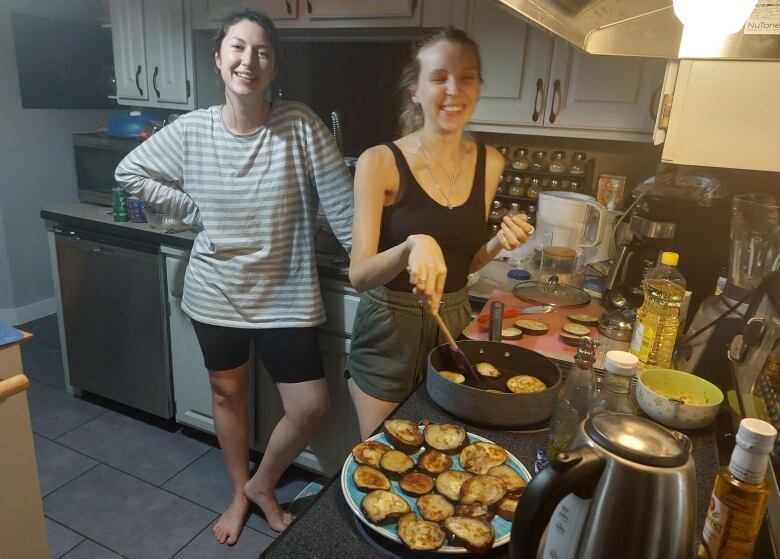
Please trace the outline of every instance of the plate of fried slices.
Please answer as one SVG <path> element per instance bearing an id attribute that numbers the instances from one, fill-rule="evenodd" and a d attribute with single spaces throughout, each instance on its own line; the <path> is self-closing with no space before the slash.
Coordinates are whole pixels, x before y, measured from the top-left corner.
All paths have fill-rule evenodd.
<path id="1" fill-rule="evenodd" d="M 345 461 L 341 477 L 342 490 L 348 505 L 359 519 L 372 530 L 415 551 L 435 551 L 445 553 L 483 552 L 506 543 L 510 540 L 512 519 L 521 495 L 531 477 L 521 462 L 503 448 L 480 436 L 467 432 L 462 426 L 450 423 L 421 425 L 406 419 L 387 419 L 383 425 L 383 432 L 355 446 Z"/>

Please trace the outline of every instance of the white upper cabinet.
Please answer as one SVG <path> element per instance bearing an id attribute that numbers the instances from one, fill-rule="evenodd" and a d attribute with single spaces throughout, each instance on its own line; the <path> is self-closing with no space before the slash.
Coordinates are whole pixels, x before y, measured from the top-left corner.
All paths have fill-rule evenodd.
<path id="1" fill-rule="evenodd" d="M 474 123 L 503 126 L 514 125 L 539 127 L 543 124 L 545 86 L 552 56 L 552 42 L 545 33 L 511 16 L 496 6 L 486 2 L 472 8 L 467 28 L 470 35 L 480 46 L 483 78 L 484 82 L 481 93 L 481 100 L 472 119 Z"/>
<path id="2" fill-rule="evenodd" d="M 780 63 L 775 61 L 719 60 L 682 60 L 670 63 L 664 88 L 667 118 L 659 119 L 660 128 L 666 128 L 662 160 L 676 164 L 719 167 L 780 172 L 780 159 L 777 155 L 777 147 L 780 143 L 780 105 L 777 93 L 780 89 Z M 657 131 L 657 143 L 663 140 L 664 130 Z"/>
<path id="3" fill-rule="evenodd" d="M 467 30 L 479 44 L 482 56 L 484 84 L 480 103 L 472 119 L 470 129 L 477 131 L 641 141 L 651 141 L 660 90 L 666 61 L 657 59 L 601 56 L 589 54 L 553 37 L 503 10 L 495 2 L 472 1 Z"/>
<path id="4" fill-rule="evenodd" d="M 250 9 L 262 12 L 275 21 L 289 19 L 295 20 L 298 16 L 298 0 L 192 0 L 192 24 L 194 29 L 216 29 L 224 18 L 234 12 Z"/>
<path id="5" fill-rule="evenodd" d="M 116 83 L 117 81 L 117 95 L 119 99 L 147 101 L 149 97 L 147 83 L 147 73 L 143 23 L 143 0 L 111 0 L 110 7 L 112 19 L 112 38 Z"/>
<path id="6" fill-rule="evenodd" d="M 117 87 L 118 103 L 122 104 L 177 109 L 191 109 L 195 107 L 192 83 L 194 77 L 192 55 L 191 31 L 187 3 L 183 0 L 111 0 L 112 32 Z"/>

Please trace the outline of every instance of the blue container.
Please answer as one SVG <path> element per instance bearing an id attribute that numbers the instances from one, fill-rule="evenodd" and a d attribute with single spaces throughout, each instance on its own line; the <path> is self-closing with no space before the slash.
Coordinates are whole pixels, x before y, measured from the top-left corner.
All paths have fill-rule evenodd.
<path id="1" fill-rule="evenodd" d="M 146 126 L 147 122 L 151 120 L 159 121 L 163 121 L 163 117 L 158 112 L 137 111 L 125 111 L 113 113 L 107 124 L 107 135 L 112 137 L 123 138 L 136 139 Z"/>

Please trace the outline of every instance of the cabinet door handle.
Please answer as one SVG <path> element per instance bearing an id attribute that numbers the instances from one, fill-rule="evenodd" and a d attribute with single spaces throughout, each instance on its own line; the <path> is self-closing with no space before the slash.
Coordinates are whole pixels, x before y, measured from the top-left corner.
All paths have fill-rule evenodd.
<path id="1" fill-rule="evenodd" d="M 561 99 L 560 84 L 560 80 L 556 79 L 554 83 L 550 116 L 549 117 L 549 123 L 553 124 L 556 120 L 561 107 Z M 558 101 L 557 108 L 556 105 L 556 96 L 557 94 Z"/>
<path id="2" fill-rule="evenodd" d="M 306 0 L 307 8 L 307 12 L 308 14 L 312 14 L 313 9 L 312 5 L 311 0 Z"/>
<path id="3" fill-rule="evenodd" d="M 139 93 L 139 95 L 143 95 L 143 90 L 140 86 L 140 81 L 139 83 L 140 76 L 142 69 L 141 65 L 138 65 L 137 68 L 135 75 L 135 83 Z"/>
<path id="4" fill-rule="evenodd" d="M 538 79 L 536 83 L 536 91 L 534 103 L 534 110 L 532 116 L 533 123 L 539 120 L 543 106 L 543 93 L 544 83 L 542 79 Z"/>
<path id="5" fill-rule="evenodd" d="M 291 15 L 292 13 L 292 7 L 289 1 L 290 0 L 285 0 L 286 10 L 288 15 Z"/>
<path id="6" fill-rule="evenodd" d="M 653 122 L 655 122 L 657 118 L 658 114 L 658 106 L 660 102 L 662 84 L 660 84 L 653 93 L 650 98 L 649 115 Z"/>
<path id="7" fill-rule="evenodd" d="M 157 77 L 159 73 L 159 68 L 155 67 L 153 75 L 153 88 L 155 92 L 158 99 L 160 98 L 160 93 L 157 87 L 156 82 Z"/>

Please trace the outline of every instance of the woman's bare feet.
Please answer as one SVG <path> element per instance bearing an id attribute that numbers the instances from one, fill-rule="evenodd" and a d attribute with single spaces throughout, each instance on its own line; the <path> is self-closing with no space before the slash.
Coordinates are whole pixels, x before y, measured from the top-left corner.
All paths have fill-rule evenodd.
<path id="1" fill-rule="evenodd" d="M 216 539 L 222 544 L 233 545 L 237 542 L 240 534 L 243 528 L 244 523 L 249 507 L 249 502 L 244 494 L 239 494 L 234 496 L 233 500 L 228 508 L 217 521 L 212 528 L 213 533 Z"/>
<path id="2" fill-rule="evenodd" d="M 254 478 L 248 481 L 244 486 L 244 495 L 261 509 L 270 527 L 277 532 L 281 532 L 287 528 L 293 519 L 292 514 L 283 510 L 276 499 L 273 493 L 269 494 L 262 492 L 253 484 Z"/>

